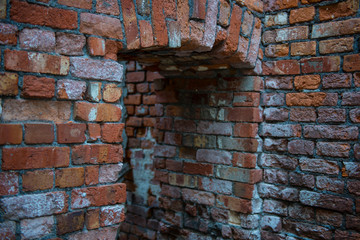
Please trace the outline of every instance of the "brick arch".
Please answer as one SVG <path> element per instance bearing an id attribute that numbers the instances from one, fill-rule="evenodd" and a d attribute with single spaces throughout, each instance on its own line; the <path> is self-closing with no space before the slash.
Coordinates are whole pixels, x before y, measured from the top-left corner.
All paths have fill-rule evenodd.
<path id="1" fill-rule="evenodd" d="M 118 52 L 121 56 L 134 55 L 134 59 L 146 62 L 160 62 L 161 56 L 156 54 L 160 51 L 175 56 L 194 56 L 194 62 L 202 58 L 210 65 L 224 65 L 237 68 L 254 68 L 258 57 L 261 34 L 261 21 L 258 16 L 262 11 L 262 1 L 243 1 L 231 4 L 226 1 L 212 0 L 207 2 L 203 0 L 192 1 L 170 1 L 154 0 L 151 5 L 147 1 L 141 0 L 136 1 L 136 5 L 133 1 L 122 0 L 121 5 L 120 19 L 122 19 L 122 27 L 109 27 L 107 34 L 122 39 L 122 46 L 114 47 L 108 53 L 113 59 Z M 96 25 L 88 15 L 84 14 L 81 18 L 82 25 L 79 27 L 86 32 L 94 35 L 101 25 Z M 89 26 L 92 22 L 96 26 Z M 225 66 L 218 66 L 219 69 Z"/>

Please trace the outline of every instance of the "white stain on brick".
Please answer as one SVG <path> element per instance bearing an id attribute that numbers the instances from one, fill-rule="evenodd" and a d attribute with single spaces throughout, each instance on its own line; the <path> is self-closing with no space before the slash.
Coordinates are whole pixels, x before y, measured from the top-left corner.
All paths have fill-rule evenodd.
<path id="1" fill-rule="evenodd" d="M 97 117 L 97 109 L 98 108 L 94 107 L 89 111 L 89 113 L 88 117 L 89 121 L 95 121 Z"/>
<path id="2" fill-rule="evenodd" d="M 22 239 L 36 239 L 47 236 L 47 235 L 51 234 L 52 230 L 54 226 L 54 220 L 53 216 L 49 217 L 45 217 L 33 219 L 26 219 L 21 221 L 21 233 Z"/>

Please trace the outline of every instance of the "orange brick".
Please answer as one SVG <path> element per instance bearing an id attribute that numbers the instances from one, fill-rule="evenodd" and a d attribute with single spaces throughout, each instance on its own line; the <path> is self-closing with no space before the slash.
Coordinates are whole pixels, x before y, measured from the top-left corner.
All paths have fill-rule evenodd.
<path id="1" fill-rule="evenodd" d="M 103 124 L 101 128 L 101 138 L 103 142 L 110 143 L 119 143 L 123 141 L 122 137 L 124 126 L 124 124 L 113 124 L 109 123 L 107 124 Z"/>
<path id="2" fill-rule="evenodd" d="M 0 124 L 0 145 L 9 144 L 21 144 L 22 140 L 22 126 L 19 124 Z"/>
<path id="3" fill-rule="evenodd" d="M 88 166 L 86 167 L 85 168 L 85 184 L 88 185 L 95 185 L 99 183 L 99 166 Z"/>
<path id="4" fill-rule="evenodd" d="M 354 38 L 353 37 L 349 37 L 347 38 L 335 39 L 320 41 L 319 44 L 319 52 L 322 54 L 336 53 L 347 52 L 353 51 Z"/>
<path id="5" fill-rule="evenodd" d="M 54 173 L 53 170 L 37 170 L 35 171 L 31 171 L 25 172 L 22 176 L 22 182 L 23 190 L 26 191 L 35 191 L 40 190 L 51 189 L 53 186 Z"/>
<path id="6" fill-rule="evenodd" d="M 320 75 L 305 75 L 303 76 L 296 76 L 294 80 L 294 84 L 296 89 L 300 90 L 301 89 L 316 89 L 319 87 L 321 80 Z"/>
<path id="7" fill-rule="evenodd" d="M 55 89 L 55 81 L 53 78 L 39 77 L 28 75 L 27 75 L 23 77 L 23 81 L 22 94 L 21 92 L 22 97 L 27 98 L 50 98 L 54 97 Z"/>
<path id="8" fill-rule="evenodd" d="M 16 45 L 17 43 L 17 37 L 18 29 L 16 25 L 7 24 L 3 23 L 0 23 L 0 27 L 2 30 L 0 33 L 0 44 L 7 45 Z"/>
<path id="9" fill-rule="evenodd" d="M 93 37 L 89 37 L 87 40 L 88 46 L 88 50 L 91 56 L 104 56 L 105 54 L 105 40 L 100 38 Z"/>
<path id="10" fill-rule="evenodd" d="M 289 44 L 274 44 L 267 46 L 265 49 L 265 55 L 268 57 L 283 57 L 288 56 L 289 52 Z"/>
<path id="11" fill-rule="evenodd" d="M 116 16 L 120 14 L 118 2 L 117 0 L 98 0 L 96 6 L 96 12 L 101 13 L 113 15 L 117 15 Z"/>
<path id="12" fill-rule="evenodd" d="M 316 43 L 315 41 L 311 41 L 309 42 L 301 42 L 291 43 L 291 55 L 294 56 L 312 55 L 316 55 Z"/>
<path id="13" fill-rule="evenodd" d="M 286 94 L 286 104 L 289 106 L 333 106 L 337 105 L 338 97 L 337 93 L 332 93 L 316 92 L 314 93 L 290 93 Z"/>
<path id="14" fill-rule="evenodd" d="M 0 73 L 0 95 L 11 96 L 16 96 L 18 93 L 18 75 L 15 73 L 10 73 L 6 72 L 4 73 Z"/>
<path id="15" fill-rule="evenodd" d="M 356 14 L 359 8 L 359 0 L 348 0 L 346 1 L 337 3 L 329 5 L 321 6 L 319 8 L 319 16 L 321 21 L 334 19 L 342 17 L 344 17 Z"/>
<path id="16" fill-rule="evenodd" d="M 315 15 L 315 7 L 308 7 L 306 8 L 301 8 L 293 10 L 290 11 L 290 15 L 289 20 L 290 24 L 309 21 L 313 20 Z"/>
<path id="17" fill-rule="evenodd" d="M 347 72 L 360 71 L 360 54 L 352 54 L 354 55 L 350 55 L 344 56 L 343 70 Z"/>
<path id="18" fill-rule="evenodd" d="M 94 209 L 91 209 L 87 210 L 86 216 L 85 218 L 85 222 L 87 229 L 96 229 L 100 227 L 99 217 L 100 209 L 98 208 Z"/>

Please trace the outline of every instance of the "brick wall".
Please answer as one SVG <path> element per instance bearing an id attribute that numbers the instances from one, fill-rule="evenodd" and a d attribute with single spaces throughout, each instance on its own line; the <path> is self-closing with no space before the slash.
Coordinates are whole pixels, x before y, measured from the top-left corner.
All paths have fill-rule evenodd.
<path id="1" fill-rule="evenodd" d="M 117 235 L 123 239 L 360 239 L 359 218 L 359 96 L 360 78 L 359 33 L 360 17 L 358 0 L 337 1 L 301 0 L 228 1 L 224 0 L 195 1 L 97 0 L 0 0 L 0 47 L 1 51 L 0 78 L 0 133 L 1 155 L 0 186 L 0 238 L 17 239 L 94 239 L 98 238 L 115 239 Z M 132 168 L 122 180 L 120 176 L 123 159 Z"/>
<path id="2" fill-rule="evenodd" d="M 264 169 L 264 178 L 258 190 L 263 200 L 262 239 L 284 239 L 288 236 L 310 239 L 359 239 L 359 191 L 360 187 L 359 176 L 359 71 L 360 62 L 359 49 L 359 4 L 358 0 L 340 1 L 318 1 L 295 0 L 280 4 L 281 1 L 264 1 L 265 14 L 263 38 L 264 52 L 263 71 L 265 88 L 261 96 L 261 104 L 264 109 L 264 121 L 261 125 L 259 133 L 263 140 L 263 153 L 258 164 Z"/>

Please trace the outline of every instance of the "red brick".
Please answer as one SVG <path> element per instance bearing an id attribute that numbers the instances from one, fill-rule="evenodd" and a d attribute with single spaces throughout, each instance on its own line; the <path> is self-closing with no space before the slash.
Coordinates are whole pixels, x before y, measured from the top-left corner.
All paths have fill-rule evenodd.
<path id="1" fill-rule="evenodd" d="M 119 41 L 109 40 L 107 38 L 105 45 L 105 50 L 106 54 L 105 55 L 105 59 L 110 59 L 116 61 L 117 61 L 117 53 L 121 50 L 123 49 L 123 43 Z"/>
<path id="2" fill-rule="evenodd" d="M 183 200 L 206 205 L 211 206 L 215 205 L 215 198 L 213 193 L 208 193 L 208 192 L 193 190 L 184 188 L 183 190 L 182 188 L 182 194 Z"/>
<path id="3" fill-rule="evenodd" d="M 339 157 L 344 157 L 342 158 L 349 157 L 350 145 L 346 143 L 340 142 L 319 142 L 316 147 L 317 149 L 317 154 L 320 156 Z"/>
<path id="4" fill-rule="evenodd" d="M 200 162 L 205 162 L 219 164 L 231 164 L 231 162 L 232 156 L 230 152 L 218 150 L 199 149 L 196 154 L 196 160 Z"/>
<path id="5" fill-rule="evenodd" d="M 176 131 L 183 132 L 196 132 L 196 123 L 194 121 L 190 120 L 175 120 L 174 123 L 174 128 Z"/>
<path id="6" fill-rule="evenodd" d="M 139 22 L 140 32 L 141 46 L 142 48 L 146 48 L 150 47 L 154 45 L 154 39 L 152 27 L 150 23 L 148 21 L 144 20 L 140 20 Z"/>
<path id="7" fill-rule="evenodd" d="M 86 82 L 82 81 L 78 81 L 66 79 L 62 79 L 57 81 L 57 98 L 59 99 L 72 100 L 81 100 L 84 98 L 86 90 Z"/>
<path id="8" fill-rule="evenodd" d="M 154 152 L 155 156 L 162 157 L 174 157 L 176 154 L 176 147 L 172 146 L 158 145 L 160 146 L 156 146 Z"/>
<path id="9" fill-rule="evenodd" d="M 75 104 L 74 117 L 77 119 L 85 121 L 108 122 L 106 121 L 112 122 L 116 122 L 120 120 L 121 118 L 121 110 L 118 106 L 110 104 L 93 104 L 85 102 L 76 102 Z"/>
<path id="10" fill-rule="evenodd" d="M 116 239 L 118 235 L 117 229 L 118 231 L 118 226 L 114 226 L 112 227 L 108 227 L 100 229 L 96 229 L 91 231 L 85 232 L 80 232 L 72 234 L 70 236 L 71 239 L 99 239 L 103 238 L 108 239 Z"/>
<path id="11" fill-rule="evenodd" d="M 196 163 L 184 162 L 183 171 L 184 173 L 188 174 L 201 175 L 208 176 L 212 176 L 213 174 L 214 168 L 213 170 L 213 165 L 209 164 Z"/>
<path id="12" fill-rule="evenodd" d="M 14 221 L 5 221 L 1 223 L 0 224 L 0 238 L 3 239 L 16 239 L 16 222 Z M 5 3 L 6 5 L 6 2 Z M 6 16 L 6 13 L 5 14 Z"/>
<path id="13" fill-rule="evenodd" d="M 279 121 L 279 122 L 283 121 L 287 121 L 289 118 L 289 113 L 288 109 L 282 108 L 266 108 L 263 113 L 264 117 L 266 121 Z"/>
<path id="14" fill-rule="evenodd" d="M 85 168 L 85 184 L 88 185 L 97 185 L 99 182 L 99 166 L 88 166 L 86 167 Z"/>
<path id="15" fill-rule="evenodd" d="M 53 143 L 54 139 L 54 126 L 51 124 L 25 124 L 25 143 L 30 144 Z"/>
<path id="16" fill-rule="evenodd" d="M 286 220 L 284 221 L 283 222 L 283 229 L 288 232 L 290 232 L 299 236 L 306 237 L 322 239 L 331 239 L 332 233 L 329 229 L 321 226 L 315 226 L 312 224 L 305 223 L 293 221 L 294 220 Z"/>
<path id="17" fill-rule="evenodd" d="M 89 137 L 88 141 L 96 141 L 96 140 L 101 138 L 101 129 L 100 124 L 89 123 L 88 126 L 88 133 Z"/>
<path id="18" fill-rule="evenodd" d="M 216 170 L 216 175 L 217 177 L 222 179 L 252 184 L 261 181 L 262 177 L 262 170 L 258 169 L 250 169 L 240 168 L 225 166 L 218 166 Z"/>
<path id="19" fill-rule="evenodd" d="M 300 162 L 300 169 L 303 171 L 307 171 L 312 172 L 325 174 L 336 175 L 339 173 L 339 167 L 338 167 L 336 162 L 334 161 L 329 161 L 321 159 L 317 159 L 301 158 L 299 164 Z"/>
<path id="20" fill-rule="evenodd" d="M 300 74 L 300 65 L 298 61 L 296 60 L 281 60 L 277 61 L 269 61 L 263 62 L 263 74 L 266 75 L 287 75 Z"/>
<path id="21" fill-rule="evenodd" d="M 84 55 L 83 48 L 86 44 L 86 40 L 85 36 L 76 34 L 65 33 L 61 32 L 57 32 L 56 35 L 56 52 L 63 55 L 75 56 L 80 55 Z"/>
<path id="22" fill-rule="evenodd" d="M 197 132 L 201 134 L 207 134 L 222 135 L 226 135 L 230 136 L 232 133 L 232 127 L 230 123 L 220 123 L 216 122 L 200 121 L 197 125 Z M 177 121 L 175 121 L 175 129 L 177 125 Z M 192 126 L 192 124 L 189 125 Z"/>
<path id="23" fill-rule="evenodd" d="M 302 72 L 304 73 L 325 72 L 330 72 L 339 71 L 340 67 L 340 57 L 338 56 L 331 56 L 327 57 L 319 57 L 304 59 L 301 60 Z"/>
<path id="24" fill-rule="evenodd" d="M 116 143 L 122 142 L 122 133 L 123 135 L 124 124 L 103 124 L 101 128 L 101 138 L 103 142 L 110 143 Z"/>
<path id="25" fill-rule="evenodd" d="M 141 99 L 142 95 L 138 94 L 134 94 L 136 95 L 129 95 L 125 98 L 124 99 L 124 104 L 127 105 L 140 105 L 141 103 Z"/>
<path id="26" fill-rule="evenodd" d="M 123 38 L 122 31 L 122 27 L 120 20 L 115 18 L 99 15 L 88 13 L 81 13 L 80 16 L 81 20 L 80 21 L 80 32 L 86 34 L 95 35 L 110 38 L 121 39 Z"/>
<path id="27" fill-rule="evenodd" d="M 153 8 L 152 11 L 152 22 L 154 33 L 154 39 L 157 46 L 159 46 L 163 47 L 168 45 L 168 41 L 169 41 L 167 32 L 168 32 L 166 23 L 165 18 L 166 17 L 164 14 L 163 9 L 165 6 L 163 7 L 163 2 L 159 0 L 154 0 L 153 5 L 154 6 L 158 6 L 160 7 Z"/>
<path id="28" fill-rule="evenodd" d="M 143 95 L 142 98 L 143 104 L 150 105 L 154 105 L 156 104 L 158 100 L 157 95 Z"/>
<path id="29" fill-rule="evenodd" d="M 93 37 L 89 37 L 87 40 L 87 42 L 88 50 L 91 56 L 104 56 L 105 54 L 105 40 L 100 38 Z"/>
<path id="30" fill-rule="evenodd" d="M 238 93 L 234 93 L 233 102 L 233 106 L 259 106 L 260 102 L 260 95 L 259 93 L 247 92 L 236 92 Z M 228 104 L 225 105 L 228 106 Z"/>
<path id="31" fill-rule="evenodd" d="M 274 42 L 281 43 L 285 41 L 308 39 L 308 36 L 309 30 L 308 26 L 296 26 L 298 27 L 294 27 L 282 28 L 274 30 L 268 33 L 270 37 L 265 41 L 268 42 Z"/>
<path id="32" fill-rule="evenodd" d="M 284 105 L 285 101 L 285 97 L 284 93 L 262 93 L 261 97 L 262 105 L 265 106 L 280 106 Z"/>
<path id="33" fill-rule="evenodd" d="M 331 74 L 323 76 L 322 85 L 323 83 L 323 88 L 348 88 L 351 86 L 351 82 L 352 78 L 351 74 Z"/>
<path id="34" fill-rule="evenodd" d="M 233 166 L 237 167 L 248 168 L 254 168 L 256 167 L 256 163 L 257 157 L 255 154 L 247 153 L 234 153 L 234 155 L 232 161 Z"/>
<path id="35" fill-rule="evenodd" d="M 136 83 L 143 82 L 145 79 L 145 72 L 141 71 L 136 71 L 138 72 L 128 72 L 126 75 L 126 82 L 129 83 Z"/>
<path id="36" fill-rule="evenodd" d="M 18 75 L 15 73 L 4 72 L 0 73 L 0 95 L 11 96 L 16 96 L 18 93 Z"/>
<path id="37" fill-rule="evenodd" d="M 136 13 L 135 8 L 133 1 L 125 0 L 121 0 L 122 11 L 124 22 L 125 32 L 127 44 L 127 49 L 136 49 L 140 47 L 140 40 L 138 30 Z"/>
<path id="38" fill-rule="evenodd" d="M 119 8 L 118 1 L 114 0 L 98 0 L 96 6 L 96 12 L 101 13 L 113 15 L 117 15 L 116 16 L 120 14 Z"/>
<path id="39" fill-rule="evenodd" d="M 89 164 L 114 163 L 122 162 L 123 158 L 123 150 L 121 145 L 99 144 L 92 145 L 78 145 L 72 147 L 72 161 L 74 165 L 84 164 L 88 163 Z"/>
<path id="40" fill-rule="evenodd" d="M 311 155 L 313 155 L 314 147 L 315 147 L 314 142 L 305 140 L 290 140 L 288 144 L 288 152 L 292 154 Z"/>
<path id="41" fill-rule="evenodd" d="M 241 137 L 253 137 L 253 138 L 257 135 L 258 129 L 258 124 L 244 123 L 239 123 L 234 126 L 234 136 Z"/>
<path id="42" fill-rule="evenodd" d="M 0 27 L 2 30 L 2 32 L 0 34 L 0 44 L 7 45 L 16 45 L 17 43 L 17 34 L 18 30 L 17 26 L 9 24 L 2 23 L 1 22 Z"/>
<path id="43" fill-rule="evenodd" d="M 359 123 L 360 121 L 360 109 L 351 109 L 349 113 L 351 121 L 355 123 Z"/>
<path id="44" fill-rule="evenodd" d="M 192 11 L 192 16 L 190 17 L 198 19 L 205 20 L 206 8 L 206 1 L 204 0 L 195 0 L 194 3 Z"/>
<path id="45" fill-rule="evenodd" d="M 228 209 L 232 211 L 243 213 L 250 213 L 252 210 L 252 205 L 250 200 L 247 200 L 233 197 L 221 195 L 218 195 L 216 199 L 216 206 L 221 208 Z"/>
<path id="46" fill-rule="evenodd" d="M 94 209 L 91 209 L 87 210 L 85 218 L 85 222 L 87 229 L 96 229 L 100 227 L 99 217 L 100 209 L 98 208 Z"/>
<path id="47" fill-rule="evenodd" d="M 32 24 L 35 25 L 39 25 L 43 26 L 44 25 L 50 27 L 64 29 L 77 29 L 77 20 L 78 22 L 77 14 L 75 11 L 53 8 L 38 5 L 16 0 L 17 1 L 12 1 L 10 15 L 12 20 L 19 22 Z"/>
<path id="48" fill-rule="evenodd" d="M 71 7 L 81 8 L 85 9 L 89 9 L 89 11 L 92 7 L 92 1 L 90 0 L 59 0 L 58 3 L 64 5 Z"/>
<path id="49" fill-rule="evenodd" d="M 54 97 L 55 89 L 55 80 L 52 78 L 41 77 L 41 78 L 35 76 L 27 75 L 23 77 L 22 97 L 27 98 L 50 98 Z"/>
<path id="50" fill-rule="evenodd" d="M 86 138 L 85 134 L 86 128 L 86 124 L 85 124 L 65 123 L 67 124 L 57 124 L 57 137 L 58 143 L 80 143 L 85 142 Z"/>
<path id="51" fill-rule="evenodd" d="M 70 112 L 71 103 L 67 102 L 40 101 L 36 100 L 28 100 L 6 99 L 3 104 L 3 115 L 2 113 L 3 120 L 9 121 L 16 120 L 46 120 L 50 121 L 61 122 L 69 120 L 71 111 Z M 18 115 L 20 111 L 23 114 Z"/>
<path id="52" fill-rule="evenodd" d="M 359 2 L 356 0 L 349 0 L 345 1 L 329 5 L 321 6 L 319 8 L 319 15 L 320 21 L 336 19 L 337 18 L 344 17 L 356 14 L 359 8 Z"/>
<path id="53" fill-rule="evenodd" d="M 22 176 L 22 183 L 23 191 L 31 191 L 44 190 L 53 188 L 53 184 L 54 174 L 53 170 L 38 170 L 34 171 L 29 171 L 25 172 Z"/>
<path id="54" fill-rule="evenodd" d="M 149 84 L 147 83 L 138 83 L 140 84 L 136 84 L 136 88 L 137 92 L 141 93 L 145 93 L 149 92 Z"/>
<path id="55" fill-rule="evenodd" d="M 283 57 L 288 56 L 289 52 L 289 44 L 274 44 L 267 46 L 265 49 L 265 55 L 268 57 Z"/>
<path id="56" fill-rule="evenodd" d="M 345 52 L 349 52 L 353 50 L 354 39 L 353 37 L 349 37 L 347 38 L 335 39 L 320 41 L 319 44 L 319 52 L 322 54 L 338 53 Z"/>
<path id="57" fill-rule="evenodd" d="M 319 87 L 321 80 L 320 75 L 304 75 L 302 76 L 297 76 L 294 78 L 294 82 L 295 88 L 299 90 L 306 89 L 316 89 Z"/>
<path id="58" fill-rule="evenodd" d="M 353 54 L 355 55 L 350 55 L 344 56 L 343 70 L 347 72 L 360 71 L 360 54 Z"/>
<path id="59" fill-rule="evenodd" d="M 71 201 L 72 208 L 76 209 L 79 208 L 83 208 L 93 206 L 103 206 L 113 204 L 124 203 L 126 199 L 126 186 L 123 182 L 118 184 L 109 185 L 105 186 L 93 187 L 77 189 L 72 190 L 71 196 L 72 202 Z"/>
<path id="60" fill-rule="evenodd" d="M 22 49 L 37 51 L 43 51 L 50 52 L 54 51 L 56 42 L 55 35 L 55 33 L 51 31 L 47 31 L 38 29 L 32 29 L 24 28 L 20 33 L 19 39 L 20 41 L 20 45 Z"/>
<path id="61" fill-rule="evenodd" d="M 356 27 L 359 26 L 360 20 L 360 18 L 352 18 L 354 19 L 350 19 L 342 21 L 333 21 L 325 23 L 313 25 L 313 28 L 311 37 L 314 38 L 320 38 L 325 37 L 355 34 L 360 32 L 360 29 Z"/>
<path id="62" fill-rule="evenodd" d="M 65 167 L 69 165 L 69 148 L 65 147 L 36 147 L 28 147 L 24 148 L 11 148 L 3 149 L 3 163 L 2 168 L 5 170 L 17 170 L 38 168 L 59 167 Z"/>
<path id="63" fill-rule="evenodd" d="M 22 125 L 18 124 L 0 124 L 0 145 L 9 144 L 21 144 L 22 140 Z"/>
<path id="64" fill-rule="evenodd" d="M 290 11 L 290 15 L 289 20 L 290 24 L 309 21 L 313 20 L 315 16 L 315 7 L 306 7 L 308 8 L 303 8 L 295 9 Z"/>
<path id="65" fill-rule="evenodd" d="M 267 89 L 278 89 L 289 90 L 293 88 L 293 86 L 292 82 L 293 78 L 291 77 L 268 77 L 266 78 L 265 79 L 265 85 Z"/>
<path id="66" fill-rule="evenodd" d="M 13 195 L 17 194 L 19 191 L 19 178 L 17 173 L 11 172 L 0 172 L 0 196 Z M 0 235 L 1 237 L 1 233 Z"/>
<path id="67" fill-rule="evenodd" d="M 344 191 L 345 182 L 343 180 L 339 180 L 336 178 L 330 178 L 323 176 L 318 176 L 316 179 L 316 187 L 321 190 L 326 191 L 330 191 L 342 194 Z"/>
<path id="68" fill-rule="evenodd" d="M 60 188 L 75 187 L 80 186 L 84 184 L 84 168 L 65 168 L 63 169 L 57 169 L 55 172 L 55 186 Z"/>
<path id="69" fill-rule="evenodd" d="M 297 124 L 288 124 L 284 125 L 274 124 L 264 124 L 261 130 L 260 135 L 262 136 L 281 137 L 300 137 L 301 133 L 301 126 Z"/>
<path id="70" fill-rule="evenodd" d="M 264 1 L 264 10 L 265 12 L 269 12 L 279 10 L 296 7 L 298 7 L 298 0 L 289 0 L 285 1 L 277 0 L 268 0 Z"/>
<path id="71" fill-rule="evenodd" d="M 142 123 L 143 119 L 138 117 L 128 117 L 126 121 L 126 126 L 141 127 L 142 125 Z"/>
<path id="72" fill-rule="evenodd" d="M 68 57 L 48 55 L 48 54 L 20 51 L 10 50 L 6 49 L 4 58 L 5 60 L 5 69 L 10 70 L 17 71 L 46 73 L 58 75 L 67 75 L 69 71 L 69 59 Z"/>
<path id="73" fill-rule="evenodd" d="M 290 93 L 286 94 L 286 104 L 289 106 L 333 106 L 337 105 L 338 95 L 335 93 L 313 92 L 315 93 Z"/>
<path id="74" fill-rule="evenodd" d="M 291 55 L 294 56 L 314 55 L 316 55 L 316 42 L 314 41 L 310 41 L 308 42 L 301 42 L 291 43 Z"/>
<path id="75" fill-rule="evenodd" d="M 244 107 L 242 108 L 225 108 L 225 120 L 230 121 L 241 121 L 256 122 L 260 122 L 261 120 L 260 110 L 258 108 Z"/>

